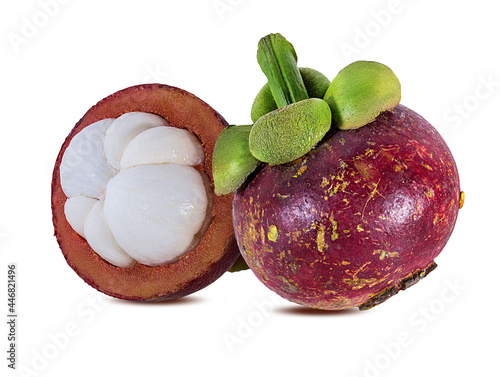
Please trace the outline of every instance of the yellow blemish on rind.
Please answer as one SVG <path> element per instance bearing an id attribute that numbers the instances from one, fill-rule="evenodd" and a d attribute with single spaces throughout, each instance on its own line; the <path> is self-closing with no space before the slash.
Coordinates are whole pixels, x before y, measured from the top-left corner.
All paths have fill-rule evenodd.
<path id="1" fill-rule="evenodd" d="M 318 251 L 323 252 L 327 249 L 328 245 L 325 242 L 325 230 L 323 225 L 320 225 L 318 229 L 317 230 L 317 236 L 316 240 Z"/>
<path id="2" fill-rule="evenodd" d="M 373 190 L 369 195 L 363 209 L 362 214 L 362 220 L 364 217 L 364 213 L 369 201 L 377 194 L 383 197 L 384 197 L 377 189 L 380 182 L 380 178 L 377 183 L 372 186 L 374 186 Z"/>
<path id="3" fill-rule="evenodd" d="M 271 225 L 269 228 L 267 235 L 268 239 L 273 242 L 276 242 L 278 238 L 279 234 L 278 233 L 278 227 L 277 229 L 276 225 Z"/>
<path id="4" fill-rule="evenodd" d="M 351 275 L 353 279 L 343 279 L 344 283 L 349 285 L 350 286 L 354 289 L 360 289 L 364 287 L 365 285 L 373 283 L 377 281 L 377 279 L 375 278 L 361 279 L 357 277 L 358 274 L 365 269 L 365 267 L 371 263 L 372 262 L 366 262 Z"/>
<path id="5" fill-rule="evenodd" d="M 265 231 L 261 226 L 260 231 L 261 241 L 263 245 L 265 242 Z"/>
<path id="6" fill-rule="evenodd" d="M 305 166 L 301 166 L 297 172 L 297 173 L 292 177 L 297 178 L 307 170 L 307 166 L 303 165 Z"/>
<path id="7" fill-rule="evenodd" d="M 459 209 L 461 209 L 463 207 L 465 198 L 465 195 L 463 191 L 461 191 L 460 194 L 459 205 Z"/>
<path id="8" fill-rule="evenodd" d="M 361 224 L 358 224 L 356 229 L 357 229 L 358 232 L 363 232 L 364 230 L 365 229 L 361 227 Z"/>
<path id="9" fill-rule="evenodd" d="M 331 216 L 330 219 L 330 221 L 332 225 L 332 229 L 331 240 L 334 241 L 337 239 L 338 239 L 339 235 L 337 232 L 338 226 L 338 222 L 333 219 L 333 216 Z"/>
<path id="10" fill-rule="evenodd" d="M 276 196 L 280 199 L 285 199 L 290 197 L 290 195 L 282 195 L 279 193 L 277 193 Z"/>
<path id="11" fill-rule="evenodd" d="M 394 257 L 398 257 L 400 253 L 396 252 L 389 252 L 385 250 L 379 249 L 375 250 L 374 250 L 373 254 L 380 254 L 379 259 L 382 260 L 387 256 L 392 258 Z"/>
<path id="12" fill-rule="evenodd" d="M 433 221 L 433 225 L 435 225 L 439 222 L 440 218 L 440 215 L 439 214 L 435 214 Z"/>
<path id="13" fill-rule="evenodd" d="M 337 183 L 334 188 L 333 190 L 333 194 L 337 194 L 338 190 L 340 186 L 340 183 Z"/>
<path id="14" fill-rule="evenodd" d="M 351 289 L 356 289 L 354 290 L 360 289 L 367 285 L 368 284 L 376 282 L 378 280 L 375 278 L 370 278 L 368 279 L 343 279 L 343 281 L 346 285 L 347 284 L 353 288 Z"/>

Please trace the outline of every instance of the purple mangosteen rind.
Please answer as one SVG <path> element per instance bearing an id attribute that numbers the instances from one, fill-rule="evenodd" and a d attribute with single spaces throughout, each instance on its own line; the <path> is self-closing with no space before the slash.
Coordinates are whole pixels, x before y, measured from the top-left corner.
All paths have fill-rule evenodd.
<path id="1" fill-rule="evenodd" d="M 305 156 L 291 163 L 275 166 L 264 165 L 236 192 L 233 204 L 233 220 L 237 240 L 244 259 L 256 275 L 267 287 L 288 300 L 314 308 L 335 310 L 353 307 L 366 309 L 376 305 L 425 276 L 435 267 L 434 260 L 444 247 L 453 230 L 462 198 L 456 164 L 448 147 L 437 131 L 421 116 L 401 104 L 392 110 L 381 113 L 374 121 L 359 129 L 346 131 L 332 130 L 319 145 Z"/>

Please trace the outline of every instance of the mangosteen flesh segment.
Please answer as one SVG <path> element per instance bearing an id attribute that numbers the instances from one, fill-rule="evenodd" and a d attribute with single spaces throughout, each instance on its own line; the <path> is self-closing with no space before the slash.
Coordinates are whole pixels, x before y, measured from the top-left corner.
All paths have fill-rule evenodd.
<path id="1" fill-rule="evenodd" d="M 66 218 L 75 231 L 85 238 L 94 251 L 111 264 L 118 267 L 133 267 L 137 262 L 151 267 L 175 262 L 180 257 L 196 246 L 211 218 L 210 212 L 212 194 L 209 181 L 195 167 L 204 162 L 204 150 L 199 140 L 187 130 L 168 126 L 168 121 L 157 115 L 140 112 L 131 112 L 114 119 L 105 119 L 91 124 L 74 136 L 64 154 L 60 167 L 61 186 L 68 198 L 65 205 Z"/>
<path id="2" fill-rule="evenodd" d="M 289 300 L 313 308 L 336 310 L 352 307 L 366 309 L 375 306 L 401 290 L 411 286 L 435 268 L 434 260 L 444 247 L 453 231 L 460 204 L 460 192 L 458 171 L 451 152 L 437 131 L 422 116 L 399 104 L 393 110 L 381 113 L 372 123 L 355 130 L 331 132 L 316 148 L 300 159 L 288 164 L 274 166 L 266 165 L 235 193 L 233 205 L 233 221 L 237 242 L 244 258 L 259 280 L 276 293 Z"/>

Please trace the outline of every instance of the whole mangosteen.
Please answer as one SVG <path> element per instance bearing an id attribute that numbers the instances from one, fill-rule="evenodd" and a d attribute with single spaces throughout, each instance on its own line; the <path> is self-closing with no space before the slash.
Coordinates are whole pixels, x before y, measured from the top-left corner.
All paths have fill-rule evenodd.
<path id="1" fill-rule="evenodd" d="M 236 186 L 233 204 L 233 222 L 238 245 L 245 261 L 261 282 L 279 295 L 291 301 L 313 308 L 336 310 L 354 307 L 369 309 L 419 281 L 436 267 L 434 260 L 443 249 L 451 235 L 463 200 L 456 163 L 446 143 L 433 126 L 415 112 L 400 104 L 401 93 L 400 82 L 390 68 L 377 62 L 361 61 L 352 63 L 339 72 L 325 92 L 323 99 L 309 99 L 296 65 L 297 57 L 292 45 L 279 34 L 271 34 L 261 39 L 257 56 L 278 108 L 260 117 L 248 133 L 247 153 L 233 154 L 239 157 L 251 155 L 262 162 L 251 174 L 244 163 L 238 163 L 247 178 L 236 185 L 225 184 L 230 191 Z"/>
<path id="2" fill-rule="evenodd" d="M 456 221 L 461 199 L 458 171 L 451 152 L 438 132 L 422 116 L 399 104 L 391 111 L 383 112 L 371 123 L 355 130 L 336 130 L 328 134 L 317 147 L 301 158 L 290 163 L 273 166 L 266 164 L 234 194 L 233 217 L 235 233 L 242 255 L 259 280 L 276 293 L 287 299 L 310 307 L 324 309 L 342 309 L 351 307 L 370 308 L 418 281 L 436 267 L 434 260 L 448 241 Z"/>

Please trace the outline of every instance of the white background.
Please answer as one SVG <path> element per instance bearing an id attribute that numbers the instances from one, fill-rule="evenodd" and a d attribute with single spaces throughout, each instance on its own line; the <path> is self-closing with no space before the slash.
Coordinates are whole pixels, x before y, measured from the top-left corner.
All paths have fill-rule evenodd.
<path id="1" fill-rule="evenodd" d="M 0 167 L 1 171 L 0 220 L 0 323 L 0 375 L 34 376 L 191 376 L 211 373 L 223 376 L 319 375 L 326 376 L 448 376 L 493 375 L 497 369 L 498 348 L 487 341 L 499 337 L 497 294 L 499 255 L 498 159 L 500 79 L 499 22 L 491 1 L 372 0 L 368 1 L 289 1 L 240 0 L 170 1 L 27 0 L 2 2 L 0 13 L 0 88 L 1 102 Z M 161 82 L 187 89 L 211 105 L 232 124 L 249 124 L 252 99 L 266 80 L 256 61 L 257 40 L 271 32 L 281 32 L 296 48 L 300 65 L 316 68 L 332 79 L 346 64 L 360 59 L 381 61 L 393 69 L 402 83 L 402 103 L 420 113 L 440 130 L 455 156 L 466 200 L 449 243 L 436 261 L 440 267 L 416 286 L 365 313 L 355 309 L 339 312 L 312 311 L 277 298 L 248 271 L 225 275 L 214 284 L 182 300 L 158 304 L 129 303 L 104 296 L 83 282 L 67 265 L 54 238 L 50 210 L 50 184 L 53 164 L 62 142 L 75 123 L 98 100 L 124 87 L 147 82 Z M 7 265 L 16 262 L 18 289 L 17 372 L 7 368 L 7 297 Z"/>

